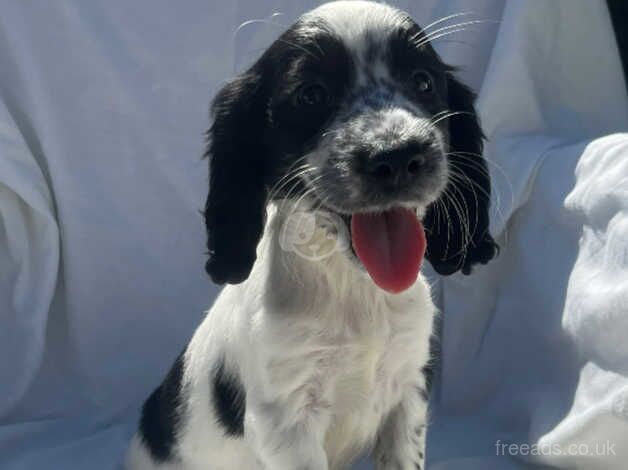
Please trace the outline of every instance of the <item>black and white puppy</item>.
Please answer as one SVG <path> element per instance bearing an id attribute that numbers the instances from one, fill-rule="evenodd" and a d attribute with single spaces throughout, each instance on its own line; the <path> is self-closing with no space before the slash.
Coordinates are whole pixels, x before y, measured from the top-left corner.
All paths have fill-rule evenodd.
<path id="1" fill-rule="evenodd" d="M 407 14 L 384 4 L 362 1 L 340 1 L 323 5 L 301 17 L 251 68 L 225 85 L 212 105 L 213 123 L 209 133 L 210 187 L 205 213 L 209 253 L 206 269 L 216 283 L 228 283 L 161 386 L 147 400 L 128 458 L 129 469 L 292 470 L 346 469 L 358 454 L 372 447 L 377 469 L 417 470 L 424 467 L 427 386 L 424 369 L 429 361 L 429 343 L 435 311 L 428 285 L 419 271 L 424 255 L 439 274 L 469 273 L 473 264 L 489 262 L 497 248 L 488 231 L 489 178 L 482 152 L 482 133 L 474 108 L 474 94 L 454 77 L 452 68 L 443 63 L 428 41 L 441 31 L 434 25 L 423 31 Z"/>

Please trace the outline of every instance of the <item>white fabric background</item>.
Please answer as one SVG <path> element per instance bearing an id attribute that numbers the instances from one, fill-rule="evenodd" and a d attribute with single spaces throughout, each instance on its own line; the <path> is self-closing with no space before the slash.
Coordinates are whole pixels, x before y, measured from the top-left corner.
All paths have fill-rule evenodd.
<path id="1" fill-rule="evenodd" d="M 318 2 L 303 0 L 80 1 L 0 0 L 0 469 L 112 469 L 119 465 L 143 399 L 159 381 L 217 293 L 204 274 L 204 236 L 200 214 L 207 188 L 206 161 L 200 161 L 209 100 L 224 80 L 251 62 L 294 18 Z M 628 456 L 628 200 L 628 133 L 628 102 L 608 14 L 602 0 L 409 0 L 394 2 L 412 13 L 422 25 L 448 14 L 472 10 L 473 18 L 499 21 L 480 25 L 435 44 L 447 60 L 463 67 L 461 75 L 479 91 L 479 108 L 490 143 L 487 150 L 494 182 L 493 229 L 503 248 L 499 259 L 469 277 L 453 276 L 437 284 L 436 294 L 443 308 L 442 370 L 432 396 L 432 426 L 427 440 L 430 468 L 444 470 L 544 468 L 621 469 Z M 545 456 L 496 456 L 496 440 L 506 443 L 543 443 Z M 570 443 L 587 443 L 594 454 L 596 443 L 613 442 L 616 456 L 566 456 Z M 281 11 L 269 22 L 238 26 L 247 20 L 268 18 Z"/>

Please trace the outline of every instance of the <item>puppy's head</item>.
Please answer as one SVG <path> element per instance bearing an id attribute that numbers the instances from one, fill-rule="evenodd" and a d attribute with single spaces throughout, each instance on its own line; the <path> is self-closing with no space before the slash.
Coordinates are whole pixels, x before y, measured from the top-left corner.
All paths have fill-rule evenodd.
<path id="1" fill-rule="evenodd" d="M 423 247 L 407 239 L 419 229 L 423 237 L 422 224 L 409 219 L 409 214 L 423 220 L 427 242 L 426 256 L 438 273 L 449 274 L 460 270 L 468 274 L 473 264 L 488 262 L 495 254 L 496 246 L 488 231 L 490 182 L 482 151 L 482 133 L 474 108 L 474 94 L 454 77 L 452 68 L 443 63 L 430 45 L 428 35 L 408 15 L 383 4 L 359 1 L 328 3 L 304 15 L 272 45 L 250 69 L 226 84 L 216 97 L 212 106 L 213 124 L 209 132 L 210 188 L 205 210 L 209 255 L 206 270 L 216 283 L 237 283 L 246 279 L 254 263 L 269 198 L 308 199 L 317 209 L 337 213 L 352 231 L 354 248 L 367 253 L 359 258 L 368 264 L 378 257 L 368 245 L 379 244 L 377 238 L 391 231 L 388 249 L 422 251 Z"/>

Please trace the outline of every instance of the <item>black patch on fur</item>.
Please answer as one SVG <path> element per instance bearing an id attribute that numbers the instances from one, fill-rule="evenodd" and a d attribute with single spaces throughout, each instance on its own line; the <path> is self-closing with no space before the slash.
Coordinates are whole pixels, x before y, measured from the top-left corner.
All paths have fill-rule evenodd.
<path id="1" fill-rule="evenodd" d="M 449 147 L 448 161 L 450 172 L 458 174 L 458 178 L 450 178 L 445 195 L 436 203 L 429 207 L 424 221 L 427 239 L 427 258 L 439 274 L 448 275 L 458 271 L 468 275 L 475 264 L 485 264 L 498 254 L 498 247 L 489 232 L 490 178 L 486 163 L 482 155 L 484 136 L 474 107 L 475 95 L 470 89 L 455 78 L 452 73 L 447 73 L 448 109 L 460 113 L 449 118 Z"/>
<path id="2" fill-rule="evenodd" d="M 256 246 L 262 234 L 264 224 L 266 195 L 264 182 L 265 166 L 265 152 L 261 144 L 262 123 L 264 119 L 263 85 L 260 73 L 252 70 L 237 77 L 226 85 L 217 95 L 212 106 L 214 121 L 208 133 L 209 139 L 207 154 L 210 158 L 210 189 L 204 210 L 209 258 L 206 264 L 206 271 L 216 284 L 243 282 L 248 277 L 256 258 Z"/>
<path id="3" fill-rule="evenodd" d="M 153 392 L 143 405 L 139 429 L 139 433 L 143 442 L 154 459 L 159 462 L 169 461 L 173 459 L 172 449 L 176 440 L 176 435 L 181 417 L 182 392 L 183 360 L 183 352 L 177 358 L 162 384 Z"/>
<path id="4" fill-rule="evenodd" d="M 352 65 L 349 54 L 343 44 L 320 24 L 320 35 L 312 34 L 304 35 L 301 31 L 302 25 L 298 22 L 267 49 L 260 59 L 248 70 L 227 83 L 216 95 L 211 108 L 213 123 L 208 132 L 208 143 L 206 154 L 209 158 L 210 174 L 209 192 L 204 210 L 209 258 L 205 269 L 215 284 L 240 283 L 248 277 L 256 259 L 256 247 L 263 233 L 267 197 L 281 195 L 269 192 L 304 151 L 315 146 L 317 134 L 336 109 L 347 86 Z M 331 97 L 326 106 L 307 110 L 295 105 L 295 98 L 301 86 L 307 85 L 313 76 L 323 81 Z M 304 188 L 286 184 L 284 192 L 296 196 Z"/>
<path id="5" fill-rule="evenodd" d="M 222 358 L 218 363 L 212 378 L 212 405 L 220 424 L 224 427 L 226 436 L 239 437 L 243 436 L 244 430 L 244 420 L 246 405 L 246 393 L 239 378 L 235 373 L 227 371 L 225 367 L 225 362 Z"/>
<path id="6" fill-rule="evenodd" d="M 264 142 L 269 151 L 268 183 L 274 197 L 287 197 L 298 198 L 306 189 L 301 178 L 285 180 L 286 176 L 306 162 L 297 159 L 314 150 L 344 101 L 355 79 L 355 66 L 352 56 L 341 39 L 336 36 L 323 21 L 310 21 L 305 25 L 298 23 L 289 30 L 269 49 L 265 67 L 272 83 L 268 98 L 268 115 L 272 117 L 264 136 Z M 298 99 L 300 91 L 310 85 L 322 85 L 328 94 L 325 102 L 315 106 L 302 106 Z M 308 32 L 301 31 L 306 26 Z"/>
<path id="7" fill-rule="evenodd" d="M 421 40 L 425 36 L 422 30 L 411 18 L 407 17 L 398 31 L 393 33 L 388 44 L 388 59 L 392 73 L 407 98 L 413 101 L 430 114 L 434 114 L 446 110 L 448 104 L 446 100 L 447 90 L 447 75 L 453 68 L 442 61 L 429 42 L 423 44 Z M 426 72 L 430 75 L 434 89 L 433 93 L 427 94 L 418 92 L 413 77 L 414 73 L 419 71 Z M 441 121 L 436 125 L 446 132 L 447 120 Z"/>

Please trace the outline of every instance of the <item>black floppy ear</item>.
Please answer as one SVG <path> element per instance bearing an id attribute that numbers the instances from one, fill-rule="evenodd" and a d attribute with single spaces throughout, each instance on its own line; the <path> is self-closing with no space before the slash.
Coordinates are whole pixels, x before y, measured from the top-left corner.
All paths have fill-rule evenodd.
<path id="1" fill-rule="evenodd" d="M 470 274 L 472 266 L 478 263 L 485 264 L 497 254 L 498 247 L 489 232 L 490 178 L 486 163 L 482 155 L 484 135 L 474 107 L 475 95 L 471 90 L 448 73 L 447 81 L 448 91 L 448 109 L 456 114 L 449 117 L 449 147 L 448 162 L 450 175 L 445 194 L 435 203 L 429 207 L 425 219 L 427 242 L 427 251 L 426 256 L 438 274 L 448 275 L 460 270 L 465 274 Z"/>
<path id="2" fill-rule="evenodd" d="M 256 258 L 256 248 L 263 231 L 265 216 L 266 197 L 265 172 L 265 152 L 262 141 L 262 135 L 265 122 L 265 105 L 260 74 L 249 71 L 232 80 L 221 89 L 215 98 L 211 108 L 213 123 L 208 133 L 208 143 L 207 154 L 209 158 L 210 174 L 209 192 L 204 211 L 209 259 L 206 264 L 206 271 L 216 284 L 243 282 L 248 277 Z"/>

